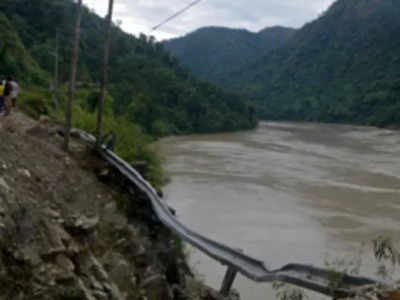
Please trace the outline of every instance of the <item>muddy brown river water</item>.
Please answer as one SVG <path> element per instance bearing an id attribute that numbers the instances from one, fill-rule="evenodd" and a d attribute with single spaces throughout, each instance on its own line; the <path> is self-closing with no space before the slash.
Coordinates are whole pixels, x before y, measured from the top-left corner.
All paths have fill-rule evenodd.
<path id="1" fill-rule="evenodd" d="M 257 130 L 237 133 L 166 138 L 158 144 L 166 160 L 166 166 L 172 181 L 166 188 L 166 200 L 175 208 L 180 219 L 191 228 L 205 235 L 234 247 L 242 249 L 248 254 L 265 261 L 268 267 L 274 268 L 290 262 L 307 263 L 319 266 L 343 258 L 350 260 L 362 258 L 361 273 L 373 276 L 375 268 L 370 253 L 371 241 L 381 234 L 400 242 L 400 131 L 384 130 L 369 127 L 263 122 Z M 193 249 L 189 249 L 191 263 L 208 284 L 219 288 L 225 270 L 222 266 Z M 269 284 L 256 284 L 240 276 L 234 285 L 245 300 L 273 299 L 273 292 Z M 312 299 L 320 298 L 311 294 Z"/>

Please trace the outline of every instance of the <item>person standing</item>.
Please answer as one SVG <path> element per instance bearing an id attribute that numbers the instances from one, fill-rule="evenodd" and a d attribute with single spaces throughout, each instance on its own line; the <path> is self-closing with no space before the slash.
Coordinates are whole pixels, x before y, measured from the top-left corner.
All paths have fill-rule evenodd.
<path id="1" fill-rule="evenodd" d="M 12 88 L 11 97 L 12 101 L 12 105 L 15 109 L 17 100 L 19 93 L 19 86 L 15 79 L 13 78 L 11 81 Z"/>
<path id="2" fill-rule="evenodd" d="M 3 111 L 4 105 L 4 91 L 5 87 L 2 79 L 0 79 L 0 113 L 4 112 Z"/>
<path id="3" fill-rule="evenodd" d="M 7 116 L 11 114 L 13 105 L 12 104 L 12 95 L 13 87 L 11 83 L 12 79 L 11 77 L 8 77 L 6 81 L 5 87 L 4 90 L 4 98 L 5 112 L 5 116 Z"/>

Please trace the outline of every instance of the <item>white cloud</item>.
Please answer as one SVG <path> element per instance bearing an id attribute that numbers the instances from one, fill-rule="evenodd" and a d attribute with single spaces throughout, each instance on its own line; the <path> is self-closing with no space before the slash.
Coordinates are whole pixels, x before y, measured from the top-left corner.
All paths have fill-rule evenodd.
<path id="1" fill-rule="evenodd" d="M 127 31 L 136 34 L 142 33 L 155 35 L 159 40 L 183 35 L 200 27 L 209 26 L 223 26 L 237 28 L 241 27 L 253 31 L 257 31 L 269 26 L 280 25 L 297 28 L 317 17 L 332 4 L 334 0 L 223 0 L 204 0 L 187 12 L 153 33 L 151 28 L 191 2 L 190 0 L 170 0 L 166 1 L 154 0 L 115 0 L 115 15 L 114 19 L 122 21 L 122 28 Z M 101 15 L 106 15 L 109 0 L 84 0 L 85 4 Z"/>

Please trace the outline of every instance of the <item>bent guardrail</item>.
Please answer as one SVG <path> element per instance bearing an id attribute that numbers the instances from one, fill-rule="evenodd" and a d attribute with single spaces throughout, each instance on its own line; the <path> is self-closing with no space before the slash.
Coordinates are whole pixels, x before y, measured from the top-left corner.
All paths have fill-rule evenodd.
<path id="1" fill-rule="evenodd" d="M 130 182 L 141 190 L 150 199 L 154 212 L 162 223 L 186 242 L 198 249 L 229 268 L 222 283 L 221 293 L 228 294 L 234 282 L 237 272 L 254 281 L 259 282 L 272 282 L 277 281 L 290 284 L 326 295 L 338 298 L 350 297 L 354 295 L 356 289 L 363 286 L 376 284 L 381 282 L 365 277 L 357 277 L 344 274 L 340 274 L 340 284 L 334 286 L 332 283 L 335 273 L 331 270 L 324 269 L 302 264 L 289 264 L 277 270 L 270 270 L 266 267 L 264 262 L 249 256 L 240 251 L 208 238 L 200 234 L 189 229 L 176 218 L 171 212 L 168 206 L 164 201 L 160 199 L 155 189 L 129 164 L 115 154 L 115 153 L 103 146 L 100 152 L 101 156 L 116 169 Z M 83 131 L 74 129 L 75 133 L 88 142 L 93 143 L 96 141 L 95 137 Z"/>

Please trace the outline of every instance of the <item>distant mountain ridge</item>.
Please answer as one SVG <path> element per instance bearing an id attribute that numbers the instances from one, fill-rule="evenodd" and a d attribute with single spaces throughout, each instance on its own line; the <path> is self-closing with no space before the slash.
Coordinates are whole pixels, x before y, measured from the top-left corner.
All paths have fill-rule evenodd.
<path id="1" fill-rule="evenodd" d="M 201 28 L 183 37 L 170 40 L 165 43 L 166 48 L 197 76 L 215 82 L 237 69 L 255 62 L 272 50 L 280 47 L 288 41 L 294 33 L 295 29 L 276 26 L 276 27 L 267 28 L 255 33 L 242 29 L 233 29 L 221 27 L 207 27 Z"/>
<path id="2" fill-rule="evenodd" d="M 355 123 L 377 125 L 400 125 L 400 17 L 400 1 L 390 0 L 339 0 L 334 3 L 320 18 L 308 24 L 298 31 L 287 44 L 278 50 L 273 51 L 255 64 L 250 65 L 235 74 L 231 74 L 225 78 L 224 86 L 238 90 L 252 97 L 259 106 L 259 115 L 266 119 L 279 119 Z"/>
<path id="3" fill-rule="evenodd" d="M 250 99 L 256 104 L 258 116 L 263 119 L 311 121 L 351 123 L 385 126 L 400 126 L 400 0 L 338 0 L 331 5 L 327 11 L 316 20 L 307 24 L 299 30 L 293 32 L 282 44 L 255 61 L 250 61 L 246 58 L 242 67 L 217 77 L 218 84 L 224 88 L 235 91 Z M 169 47 L 172 52 L 182 59 L 183 64 L 190 66 L 187 62 L 189 58 Z M 215 72 L 202 72 L 201 77 L 215 80 Z M 213 49 L 213 43 L 204 46 L 206 50 L 204 55 L 209 55 L 208 49 Z M 209 59 L 210 68 L 218 63 Z M 231 53 L 232 49 L 226 48 L 226 53 Z M 217 53 L 223 57 L 224 50 Z M 208 58 L 202 58 L 204 65 Z M 190 35 L 182 39 L 190 40 Z M 196 74 L 199 70 L 192 67 Z M 238 51 L 238 56 L 245 51 Z"/>

